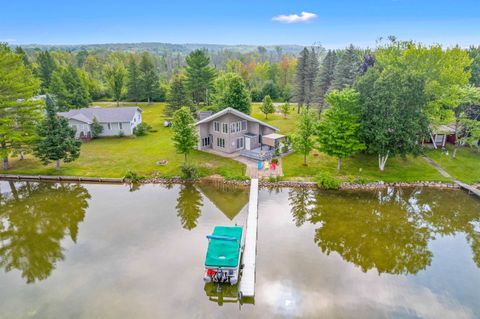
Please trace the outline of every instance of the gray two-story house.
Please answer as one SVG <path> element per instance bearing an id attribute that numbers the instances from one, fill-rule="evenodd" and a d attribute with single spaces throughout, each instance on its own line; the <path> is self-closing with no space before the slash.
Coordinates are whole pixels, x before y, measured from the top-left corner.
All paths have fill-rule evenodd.
<path id="1" fill-rule="evenodd" d="M 200 120 L 196 124 L 199 134 L 198 150 L 202 150 L 211 149 L 229 154 L 243 150 L 252 150 L 261 146 L 263 136 L 271 134 L 279 130 L 270 125 L 230 107 Z"/>

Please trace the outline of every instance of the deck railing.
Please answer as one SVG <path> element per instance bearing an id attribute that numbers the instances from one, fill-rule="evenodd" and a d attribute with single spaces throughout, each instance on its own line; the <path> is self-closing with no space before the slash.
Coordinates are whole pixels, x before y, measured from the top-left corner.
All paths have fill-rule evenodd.
<path id="1" fill-rule="evenodd" d="M 243 156 L 253 159 L 258 160 L 264 161 L 265 160 L 269 160 L 273 158 L 275 154 L 275 151 L 273 150 L 267 150 L 259 152 L 257 151 L 245 150 L 245 149 L 240 151 L 240 155 Z"/>

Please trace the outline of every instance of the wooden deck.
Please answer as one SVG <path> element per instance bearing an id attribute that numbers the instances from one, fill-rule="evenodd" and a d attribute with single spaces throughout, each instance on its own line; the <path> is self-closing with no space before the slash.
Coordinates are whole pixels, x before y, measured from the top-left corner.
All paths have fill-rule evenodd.
<path id="1" fill-rule="evenodd" d="M 255 284 L 256 262 L 257 231 L 258 221 L 258 179 L 251 179 L 250 194 L 246 227 L 246 233 L 245 242 L 242 261 L 243 269 L 239 287 L 239 293 L 241 297 L 254 297 L 255 293 Z"/>

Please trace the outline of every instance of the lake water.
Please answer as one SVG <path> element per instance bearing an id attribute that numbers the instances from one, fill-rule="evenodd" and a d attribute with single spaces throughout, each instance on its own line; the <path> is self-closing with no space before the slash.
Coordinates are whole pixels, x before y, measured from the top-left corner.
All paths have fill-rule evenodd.
<path id="1" fill-rule="evenodd" d="M 361 192 L 329 192 L 304 189 L 260 189 L 256 295 L 255 300 L 243 304 L 235 300 L 236 287 L 223 287 L 220 293 L 215 285 L 203 285 L 203 265 L 207 244 L 206 236 L 217 225 L 245 224 L 248 189 L 209 185 L 181 186 L 146 185 L 135 189 L 122 185 L 96 185 L 0 182 L 0 318 L 245 318 L 480 318 L 480 201 L 462 191 L 414 188 Z"/>

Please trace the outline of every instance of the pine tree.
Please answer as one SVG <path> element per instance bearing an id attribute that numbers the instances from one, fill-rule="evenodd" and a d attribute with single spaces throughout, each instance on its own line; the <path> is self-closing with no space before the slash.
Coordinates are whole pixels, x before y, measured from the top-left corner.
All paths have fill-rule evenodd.
<path id="1" fill-rule="evenodd" d="M 360 142 L 359 137 L 360 118 L 359 109 L 359 94 L 355 91 L 351 89 L 346 89 L 342 91 L 334 90 L 326 95 L 326 100 L 330 108 L 325 111 L 319 123 L 318 130 L 318 142 L 319 150 L 331 156 L 337 157 L 338 161 L 337 169 L 340 170 L 342 159 L 353 155 L 359 151 L 365 148 L 364 144 Z"/>
<path id="2" fill-rule="evenodd" d="M 3 159 L 3 169 L 9 169 L 9 156 L 15 155 L 23 152 L 29 149 L 32 142 L 35 138 L 35 127 L 41 114 L 40 110 L 42 102 L 30 100 L 37 92 L 40 86 L 40 82 L 34 77 L 30 69 L 25 66 L 20 55 L 14 53 L 5 45 L 0 45 L 0 81 L 1 85 L 0 92 L 0 158 Z"/>
<path id="3" fill-rule="evenodd" d="M 56 101 L 59 106 L 59 110 L 68 110 L 74 108 L 80 108 L 87 107 L 90 102 L 90 95 L 84 79 L 80 75 L 79 70 L 72 66 L 70 66 L 65 69 L 57 69 L 52 75 L 51 84 L 48 92 L 56 96 Z"/>
<path id="4" fill-rule="evenodd" d="M 308 82 L 307 81 L 308 76 L 309 54 L 309 50 L 305 47 L 300 53 L 300 55 L 297 61 L 296 71 L 295 78 L 295 91 L 294 96 L 295 100 L 298 104 L 298 108 L 297 112 L 300 113 L 300 110 L 306 100 Z"/>
<path id="5" fill-rule="evenodd" d="M 186 85 L 192 96 L 193 100 L 197 105 L 201 102 L 209 103 L 208 99 L 209 91 L 211 88 L 216 74 L 215 69 L 209 66 L 210 59 L 203 50 L 198 50 L 191 52 L 186 58 L 186 74 L 187 78 Z"/>
<path id="6" fill-rule="evenodd" d="M 103 131 L 104 129 L 102 125 L 101 125 L 96 117 L 94 117 L 92 123 L 91 127 L 92 137 L 95 138 L 99 137 L 99 136 Z"/>
<path id="7" fill-rule="evenodd" d="M 172 116 L 174 112 L 185 106 L 191 107 L 192 112 L 194 110 L 192 106 L 191 100 L 188 98 L 188 94 L 184 83 L 186 78 L 181 74 L 176 74 L 171 81 L 170 86 L 170 91 L 169 89 L 167 108 L 166 106 L 165 112 L 167 116 Z"/>
<path id="8" fill-rule="evenodd" d="M 266 119 L 268 118 L 268 114 L 271 114 L 275 112 L 275 108 L 274 107 L 271 99 L 269 95 L 267 95 L 263 100 L 262 104 L 260 107 L 260 111 L 264 114 Z"/>
<path id="9" fill-rule="evenodd" d="M 69 127 L 68 120 L 55 114 L 57 110 L 55 101 L 52 96 L 48 94 L 46 100 L 46 110 L 47 118 L 38 126 L 38 134 L 40 138 L 34 151 L 36 156 L 46 165 L 52 161 L 56 161 L 56 169 L 60 170 L 60 160 L 67 162 L 71 162 L 79 158 L 81 142 L 75 139 L 75 130 Z"/>
<path id="10" fill-rule="evenodd" d="M 22 47 L 18 46 L 15 49 L 15 53 L 21 56 L 23 62 L 26 67 L 31 68 L 32 65 L 26 53 L 23 49 Z"/>
<path id="11" fill-rule="evenodd" d="M 128 66 L 128 74 L 127 93 L 127 97 L 128 99 L 136 102 L 140 101 L 143 94 L 142 93 L 142 86 L 141 88 L 139 69 L 136 61 L 133 56 L 132 56 L 129 61 Z"/>
<path id="12" fill-rule="evenodd" d="M 324 97 L 329 91 L 331 87 L 334 76 L 334 72 L 337 61 L 336 51 L 332 50 L 329 50 L 326 55 L 322 62 L 322 65 L 317 76 L 315 86 L 315 99 L 318 104 L 319 102 L 319 112 L 321 112 L 325 106 L 325 101 Z"/>
<path id="13" fill-rule="evenodd" d="M 358 50 L 352 45 L 351 45 L 342 52 L 338 59 L 334 72 L 334 76 L 332 84 L 332 89 L 341 90 L 352 86 L 357 76 L 359 75 L 361 62 L 360 57 Z"/>
<path id="14" fill-rule="evenodd" d="M 188 107 L 183 107 L 179 110 L 173 114 L 172 129 L 174 133 L 172 139 L 177 152 L 180 154 L 184 154 L 185 164 L 187 161 L 187 155 L 193 151 L 196 147 L 198 143 L 198 136 L 197 129 L 195 126 L 195 121 Z"/>
<path id="15" fill-rule="evenodd" d="M 139 77 L 141 90 L 143 94 L 143 98 L 147 100 L 150 104 L 154 96 L 158 93 L 159 87 L 159 78 L 156 69 L 155 64 L 153 59 L 147 51 L 142 56 L 139 66 Z"/>
<path id="16" fill-rule="evenodd" d="M 38 66 L 37 73 L 41 81 L 41 88 L 44 93 L 49 87 L 53 72 L 57 69 L 56 64 L 54 59 L 51 55 L 49 51 L 43 51 L 39 53 L 37 60 Z"/>
<path id="17" fill-rule="evenodd" d="M 107 66 L 105 72 L 105 76 L 106 80 L 110 93 L 115 101 L 117 102 L 117 106 L 119 106 L 119 102 L 121 99 L 124 92 L 125 83 L 127 75 L 127 72 L 122 62 L 118 62 Z"/>
<path id="18" fill-rule="evenodd" d="M 318 58 L 314 48 L 312 48 L 308 59 L 307 70 L 305 82 L 305 103 L 308 109 L 314 101 L 315 89 L 315 80 L 317 76 L 318 72 L 319 66 Z"/>

